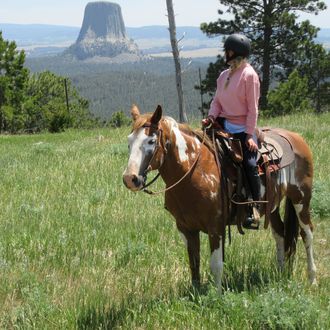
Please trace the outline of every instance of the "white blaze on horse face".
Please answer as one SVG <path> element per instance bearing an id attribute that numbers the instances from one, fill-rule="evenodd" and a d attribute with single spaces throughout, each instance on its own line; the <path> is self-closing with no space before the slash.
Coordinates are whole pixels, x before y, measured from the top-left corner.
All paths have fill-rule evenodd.
<path id="1" fill-rule="evenodd" d="M 129 158 L 128 165 L 124 173 L 125 174 L 135 175 L 139 175 L 139 171 L 144 160 L 146 156 L 152 154 L 155 148 L 157 138 L 155 134 L 151 136 L 145 135 L 145 128 L 141 128 L 135 132 L 131 133 L 128 137 L 129 146 L 130 152 Z"/>

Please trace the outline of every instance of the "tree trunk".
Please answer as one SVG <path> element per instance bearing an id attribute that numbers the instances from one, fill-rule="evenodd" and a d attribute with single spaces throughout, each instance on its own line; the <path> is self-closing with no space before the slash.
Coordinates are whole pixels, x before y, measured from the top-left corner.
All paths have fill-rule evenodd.
<path id="1" fill-rule="evenodd" d="M 0 84 L 0 134 L 2 133 L 3 123 L 3 116 L 2 107 L 4 103 L 4 91 L 2 86 Z"/>
<path id="2" fill-rule="evenodd" d="M 166 0 L 167 6 L 169 25 L 170 38 L 172 49 L 175 64 L 176 80 L 176 84 L 178 96 L 179 104 L 179 121 L 185 123 L 187 122 L 187 118 L 184 105 L 183 92 L 182 86 L 181 71 L 181 66 L 179 56 L 178 44 L 176 36 L 176 29 L 174 13 L 172 0 Z"/>
<path id="3" fill-rule="evenodd" d="M 317 72 L 316 95 L 316 111 L 319 115 L 321 112 L 321 97 L 320 82 L 321 78 L 319 60 L 317 60 Z"/>
<path id="4" fill-rule="evenodd" d="M 265 45 L 263 57 L 262 76 L 261 91 L 260 104 L 260 108 L 262 109 L 266 109 L 268 104 L 267 100 L 267 96 L 270 85 L 270 51 L 269 47 L 270 39 L 270 35 L 269 33 L 265 31 L 264 37 Z"/>
<path id="5" fill-rule="evenodd" d="M 269 90 L 270 84 L 270 47 L 272 32 L 271 19 L 272 21 L 272 3 L 270 2 L 264 1 L 264 10 L 265 14 L 264 19 L 264 28 L 263 32 L 264 46 L 263 58 L 262 75 L 261 91 L 260 104 L 260 109 L 266 109 L 268 104 L 267 99 L 267 95 Z"/>
<path id="6" fill-rule="evenodd" d="M 201 74 L 201 70 L 199 67 L 199 74 L 200 90 L 201 106 L 201 110 L 202 118 L 205 118 L 206 112 L 205 114 L 204 107 L 203 95 L 202 80 Z"/>

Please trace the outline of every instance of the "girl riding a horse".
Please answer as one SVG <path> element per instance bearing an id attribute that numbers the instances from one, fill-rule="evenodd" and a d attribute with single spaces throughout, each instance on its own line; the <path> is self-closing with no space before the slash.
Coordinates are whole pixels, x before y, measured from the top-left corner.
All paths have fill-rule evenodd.
<path id="1" fill-rule="evenodd" d="M 216 93 L 212 102 L 207 118 L 202 120 L 202 125 L 207 126 L 214 123 L 216 119 L 221 118 L 221 125 L 227 132 L 233 134 L 235 139 L 240 139 L 243 153 L 243 166 L 251 192 L 253 201 L 260 201 L 260 180 L 256 161 L 257 157 L 258 146 L 255 131 L 258 114 L 258 105 L 260 85 L 258 76 L 252 66 L 246 61 L 251 51 L 251 45 L 249 40 L 246 36 L 239 34 L 232 34 L 225 41 L 224 46 L 226 61 L 230 68 L 222 72 L 217 80 L 217 86 Z M 258 228 L 260 218 L 258 205 L 254 204 L 252 209 L 253 213 L 242 223 L 245 228 Z"/>

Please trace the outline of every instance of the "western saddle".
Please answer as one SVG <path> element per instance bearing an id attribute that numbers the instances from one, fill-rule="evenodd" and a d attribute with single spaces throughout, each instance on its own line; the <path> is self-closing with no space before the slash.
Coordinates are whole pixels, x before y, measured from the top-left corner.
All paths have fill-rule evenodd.
<path id="1" fill-rule="evenodd" d="M 255 133 L 258 139 L 258 145 L 259 147 L 257 160 L 259 175 L 265 187 L 265 200 L 259 202 L 266 206 L 264 207 L 265 218 L 264 227 L 267 228 L 269 224 L 270 216 L 272 210 L 280 197 L 280 193 L 276 187 L 276 179 L 281 169 L 291 164 L 294 160 L 294 155 L 290 141 L 278 130 L 266 127 L 264 128 L 257 128 Z M 208 132 L 209 136 L 214 134 L 213 140 L 218 154 L 220 154 L 221 164 L 222 171 L 229 181 L 233 183 L 235 190 L 233 191 L 228 190 L 228 195 L 231 200 L 232 210 L 252 202 L 249 191 L 250 191 L 241 163 L 243 159 L 243 154 L 240 140 L 234 138 L 234 135 L 226 132 L 221 128 L 215 127 L 212 132 Z M 237 169 L 234 172 L 230 171 L 229 167 Z M 241 220 L 236 220 L 236 223 L 241 222 Z"/>

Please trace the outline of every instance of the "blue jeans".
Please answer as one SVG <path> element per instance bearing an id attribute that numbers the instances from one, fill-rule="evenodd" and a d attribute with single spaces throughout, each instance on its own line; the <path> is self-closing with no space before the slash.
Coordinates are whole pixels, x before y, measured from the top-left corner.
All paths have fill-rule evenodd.
<path id="1" fill-rule="evenodd" d="M 243 160 L 242 164 L 246 174 L 250 188 L 253 200 L 257 201 L 261 199 L 260 192 L 260 178 L 258 173 L 257 162 L 257 153 L 249 150 L 246 145 L 246 138 L 247 134 L 244 132 L 240 132 L 242 133 L 237 133 L 233 134 L 235 139 L 239 139 L 241 143 L 243 154 Z M 257 145 L 257 139 L 254 134 L 253 139 Z"/>

